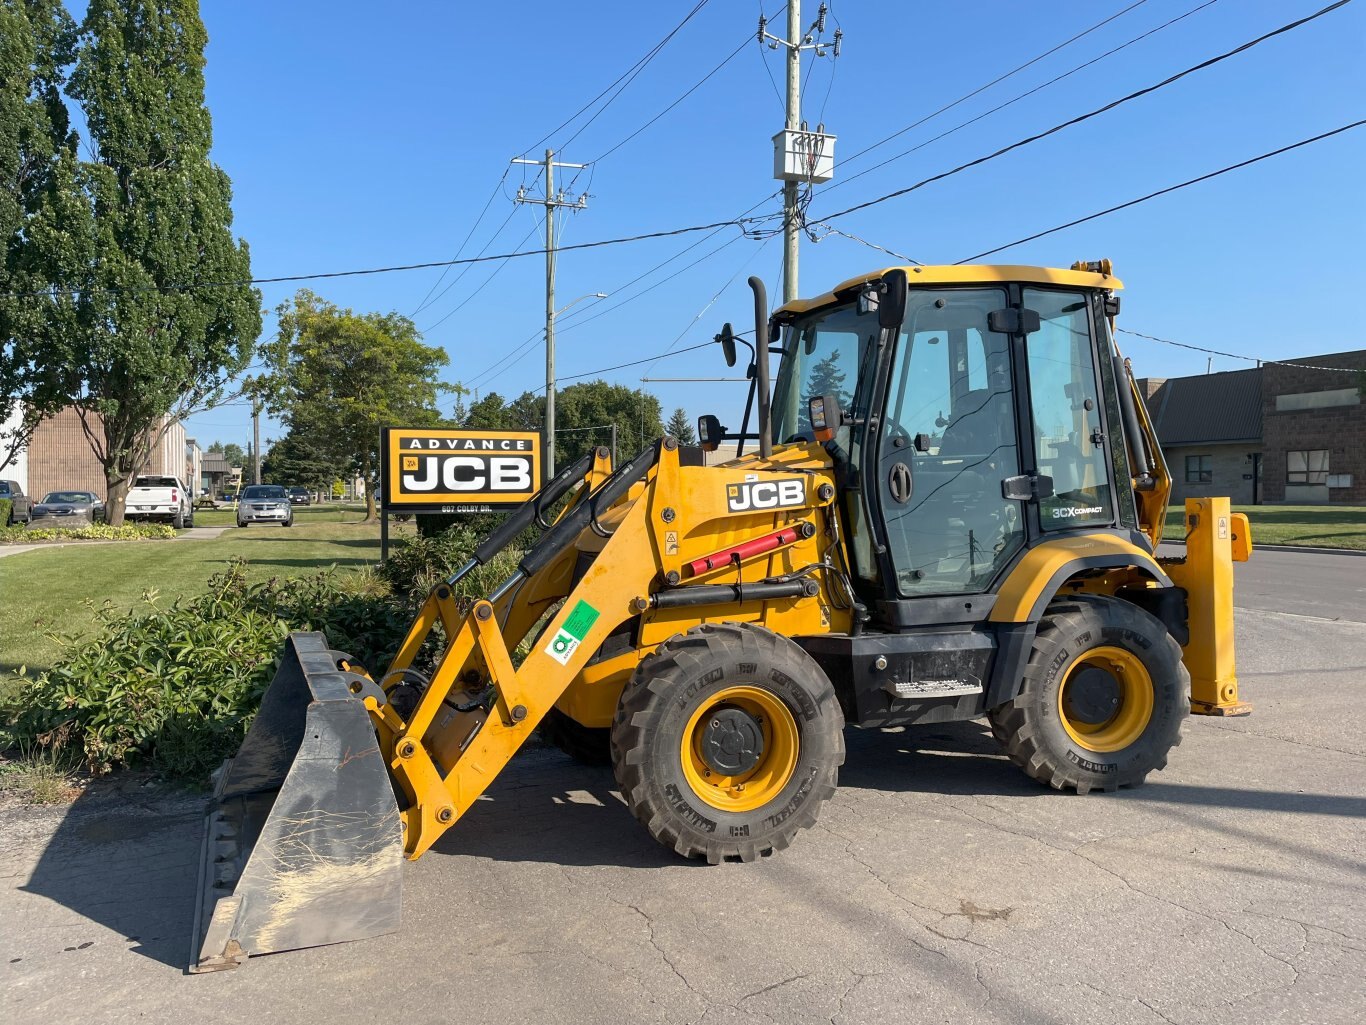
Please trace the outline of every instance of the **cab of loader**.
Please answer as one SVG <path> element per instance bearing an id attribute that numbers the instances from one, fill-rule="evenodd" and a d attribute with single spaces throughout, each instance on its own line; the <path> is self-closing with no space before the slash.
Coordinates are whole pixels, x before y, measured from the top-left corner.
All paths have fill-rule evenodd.
<path id="1" fill-rule="evenodd" d="M 772 401 L 772 441 L 777 445 L 816 441 L 811 409 L 814 400 L 834 429 L 828 447 L 841 477 L 841 500 L 855 585 L 876 623 L 895 626 L 919 619 L 911 603 L 924 597 L 990 595 L 1031 544 L 1076 532 L 1112 531 L 1139 541 L 1139 521 L 1121 409 L 1121 382 L 1117 377 L 1106 311 L 1118 282 L 1093 273 L 953 267 L 955 280 L 918 281 L 915 273 L 898 272 L 844 285 L 815 301 L 787 304 L 773 319 L 782 354 Z"/>

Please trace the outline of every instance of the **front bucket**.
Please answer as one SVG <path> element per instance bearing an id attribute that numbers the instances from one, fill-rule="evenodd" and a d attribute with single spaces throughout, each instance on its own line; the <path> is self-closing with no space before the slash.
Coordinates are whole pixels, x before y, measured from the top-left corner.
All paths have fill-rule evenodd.
<path id="1" fill-rule="evenodd" d="M 203 843 L 191 973 L 235 967 L 248 956 L 372 937 L 398 930 L 401 902 L 402 834 L 396 799 L 363 697 L 378 690 L 367 678 L 344 671 L 322 632 L 291 633 L 280 665 L 238 753 L 218 770 Z"/>

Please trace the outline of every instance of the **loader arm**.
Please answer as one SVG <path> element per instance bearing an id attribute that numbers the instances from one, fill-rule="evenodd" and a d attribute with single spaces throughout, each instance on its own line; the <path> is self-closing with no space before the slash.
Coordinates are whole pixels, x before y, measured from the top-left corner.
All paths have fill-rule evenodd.
<path id="1" fill-rule="evenodd" d="M 820 475 L 820 460 L 794 478 L 795 467 L 813 462 L 812 451 L 796 447 L 761 468 L 682 466 L 677 443 L 669 437 L 642 453 L 569 508 L 525 556 L 513 576 L 488 597 L 461 608 L 449 590 L 438 587 L 404 651 L 421 648 L 420 631 L 442 622 L 450 641 L 422 698 L 408 716 L 375 694 L 365 697 L 389 771 L 403 796 L 404 854 L 417 859 L 472 806 L 581 672 L 609 634 L 634 616 L 642 619 L 641 644 L 646 647 L 707 615 L 704 606 L 715 605 L 731 620 L 786 614 L 810 630 L 821 630 L 821 604 L 828 624 L 830 596 L 812 576 L 777 573 L 821 562 L 814 514 L 833 500 L 834 488 Z M 787 507 L 736 515 L 728 506 L 730 490 L 765 474 L 782 475 L 784 459 L 793 500 Z M 520 665 L 514 665 L 512 651 L 535 624 L 563 598 Z M 383 678 L 398 678 L 406 667 L 395 663 Z"/>

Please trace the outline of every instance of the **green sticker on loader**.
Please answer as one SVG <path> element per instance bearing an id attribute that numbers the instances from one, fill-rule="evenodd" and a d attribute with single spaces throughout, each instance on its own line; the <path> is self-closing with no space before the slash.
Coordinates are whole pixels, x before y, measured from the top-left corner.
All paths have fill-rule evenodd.
<path id="1" fill-rule="evenodd" d="M 599 617 L 600 612 L 581 599 L 576 605 L 545 649 L 546 654 L 562 665 L 566 665 L 572 655 Z"/>

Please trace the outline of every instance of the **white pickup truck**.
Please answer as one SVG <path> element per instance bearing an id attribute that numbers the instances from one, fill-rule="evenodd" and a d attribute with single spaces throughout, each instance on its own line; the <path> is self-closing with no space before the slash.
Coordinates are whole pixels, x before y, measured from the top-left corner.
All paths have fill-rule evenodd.
<path id="1" fill-rule="evenodd" d="M 133 486 L 128 492 L 125 504 L 125 518 L 130 521 L 157 520 L 168 522 L 176 529 L 193 526 L 193 495 L 178 478 L 173 476 L 143 475 L 136 478 Z"/>

